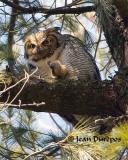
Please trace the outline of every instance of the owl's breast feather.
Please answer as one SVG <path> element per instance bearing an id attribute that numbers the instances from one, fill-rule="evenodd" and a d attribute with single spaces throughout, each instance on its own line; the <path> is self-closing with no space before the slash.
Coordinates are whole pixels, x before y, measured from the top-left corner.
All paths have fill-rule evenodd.
<path id="1" fill-rule="evenodd" d="M 59 57 L 59 50 L 55 51 L 55 53 L 50 57 L 44 58 L 46 59 L 41 59 L 37 61 L 28 60 L 28 65 L 31 65 L 35 67 L 36 68 L 38 68 L 37 73 L 36 71 L 35 75 L 40 77 L 42 79 L 49 82 L 50 80 L 51 82 L 54 78 L 55 80 L 55 78 L 52 73 L 52 71 L 49 65 L 48 66 L 49 61 L 52 62 L 58 59 Z M 33 69 L 31 70 L 30 68 L 31 71 L 35 69 Z"/>

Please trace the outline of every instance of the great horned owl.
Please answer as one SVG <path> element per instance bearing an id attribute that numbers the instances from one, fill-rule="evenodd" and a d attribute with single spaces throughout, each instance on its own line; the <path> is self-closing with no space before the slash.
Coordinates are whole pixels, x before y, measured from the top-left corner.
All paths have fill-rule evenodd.
<path id="1" fill-rule="evenodd" d="M 68 79 L 79 80 L 79 79 L 88 81 L 91 80 L 100 80 L 100 76 L 99 71 L 92 56 L 88 53 L 86 47 L 79 39 L 68 34 L 60 34 L 56 28 L 52 28 L 31 35 L 25 38 L 25 57 L 26 57 L 28 61 L 29 69 L 31 69 L 31 67 L 38 67 L 38 70 L 36 74 L 40 76 L 43 79 L 49 82 L 53 82 L 60 79 Z"/>
<path id="2" fill-rule="evenodd" d="M 60 79 L 72 79 L 76 80 L 80 79 L 87 80 L 98 80 L 100 79 L 100 75 L 94 60 L 91 55 L 87 52 L 86 48 L 82 42 L 79 39 L 68 34 L 60 34 L 56 28 L 52 28 L 41 32 L 38 32 L 29 36 L 25 38 L 25 57 L 27 58 L 28 62 L 29 69 L 31 70 L 31 67 L 38 67 L 37 75 L 38 74 L 43 79 L 47 81 L 52 81 Z"/>

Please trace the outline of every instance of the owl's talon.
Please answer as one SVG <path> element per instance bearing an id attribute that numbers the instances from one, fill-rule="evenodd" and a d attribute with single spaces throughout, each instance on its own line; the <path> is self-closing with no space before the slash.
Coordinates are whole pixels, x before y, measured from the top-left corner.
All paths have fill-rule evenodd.
<path id="1" fill-rule="evenodd" d="M 49 66 L 53 71 L 55 69 L 53 68 L 57 65 L 53 62 L 49 61 L 47 62 Z"/>
<path id="2" fill-rule="evenodd" d="M 52 71 L 53 76 L 55 76 L 57 78 L 64 78 L 66 76 L 67 72 L 67 69 L 64 64 L 63 66 L 60 61 L 57 60 L 57 61 L 52 62 L 48 61 L 48 64 Z"/>

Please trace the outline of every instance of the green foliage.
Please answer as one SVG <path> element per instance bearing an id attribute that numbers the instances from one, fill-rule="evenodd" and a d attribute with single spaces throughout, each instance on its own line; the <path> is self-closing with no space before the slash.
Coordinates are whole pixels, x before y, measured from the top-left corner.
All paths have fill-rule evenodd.
<path id="1" fill-rule="evenodd" d="M 33 120 L 34 122 L 34 116 L 32 112 L 17 111 L 16 109 L 8 109 L 8 110 L 2 113 L 0 117 L 0 121 L 1 127 L 0 131 L 1 133 L 0 148 L 4 147 L 3 148 L 0 152 L 1 157 L 2 157 L 6 156 L 12 158 L 10 159 L 14 159 L 17 157 L 19 160 L 23 158 L 27 153 L 27 152 L 31 152 L 35 150 L 38 146 L 38 137 L 41 134 L 33 130 L 32 125 L 31 127 Z"/>
<path id="2" fill-rule="evenodd" d="M 0 44 L 0 59 L 1 61 L 6 60 L 6 61 L 10 59 L 13 59 L 13 56 L 10 50 L 7 45 L 4 44 Z"/>
<path id="3" fill-rule="evenodd" d="M 78 124 L 74 130 L 70 132 L 66 138 L 65 137 L 64 141 L 66 144 L 67 145 L 62 145 L 62 154 L 64 158 L 66 154 L 68 158 L 71 159 L 75 160 L 78 159 L 82 159 L 84 156 L 84 159 L 99 160 L 115 160 L 118 156 L 120 152 L 124 149 L 128 147 L 128 124 L 126 123 L 120 123 L 120 125 L 113 128 L 113 130 L 109 133 L 104 134 L 100 135 L 92 131 L 90 127 L 92 121 L 88 120 L 90 121 L 85 120 L 82 124 Z M 88 122 L 90 122 L 90 126 L 89 124 Z"/>
<path id="4" fill-rule="evenodd" d="M 64 19 L 64 23 L 63 26 L 64 24 L 64 29 L 67 30 L 74 32 L 73 33 L 77 31 L 78 27 L 78 25 L 77 21 L 74 17 L 74 16 L 69 15 L 65 15 L 63 21 Z"/>
<path id="5" fill-rule="evenodd" d="M 84 159 L 99 160 L 115 160 L 116 158 L 122 150 L 128 147 L 128 123 L 122 123 L 118 126 L 117 126 L 109 133 L 101 135 L 98 134 L 93 131 L 91 125 L 93 120 L 89 119 L 80 121 L 72 131 L 67 134 L 66 138 L 63 134 L 61 135 L 56 135 L 51 132 L 47 133 L 40 132 L 35 130 L 33 125 L 32 125 L 35 121 L 35 114 L 30 111 L 24 112 L 26 111 L 19 111 L 15 109 L 8 109 L 1 114 L 0 119 L 0 131 L 1 135 L 0 146 L 0 158 L 5 157 L 11 158 L 13 160 L 17 159 L 18 160 L 30 158 L 35 159 L 39 159 L 40 157 L 44 157 L 44 159 L 48 159 L 52 160 L 55 156 L 60 156 L 62 160 L 68 159 L 77 160 L 84 158 Z M 94 136 L 99 137 L 100 140 L 94 140 Z M 103 139 L 109 137 L 109 141 Z M 119 139 L 116 141 L 112 139 L 116 138 Z M 118 141 L 120 139 L 122 141 Z"/>

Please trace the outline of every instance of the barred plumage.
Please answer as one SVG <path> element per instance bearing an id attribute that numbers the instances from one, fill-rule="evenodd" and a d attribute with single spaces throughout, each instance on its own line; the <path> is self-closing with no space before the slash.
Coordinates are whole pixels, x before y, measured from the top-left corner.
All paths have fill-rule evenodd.
<path id="1" fill-rule="evenodd" d="M 65 43 L 64 48 L 61 54 L 60 58 L 63 64 L 65 64 L 69 70 L 74 71 L 75 71 L 73 77 L 72 76 L 72 75 L 67 78 L 71 79 L 75 79 L 76 76 L 78 78 L 76 79 L 90 80 L 100 80 L 100 75 L 97 67 L 94 60 L 91 55 L 87 52 L 86 46 L 77 38 L 70 35 L 63 35 L 62 37 Z"/>

